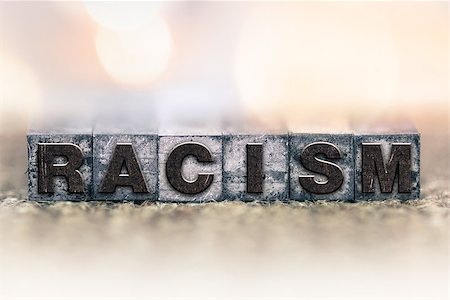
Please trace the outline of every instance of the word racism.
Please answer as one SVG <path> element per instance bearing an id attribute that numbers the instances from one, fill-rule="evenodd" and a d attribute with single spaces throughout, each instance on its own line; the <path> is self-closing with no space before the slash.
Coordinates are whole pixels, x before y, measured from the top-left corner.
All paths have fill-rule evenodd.
<path id="1" fill-rule="evenodd" d="M 385 134 L 319 134 L 303 133 L 246 135 L 242 134 L 218 135 L 173 135 L 114 133 L 97 133 L 75 134 L 29 133 L 28 138 L 29 160 L 28 178 L 29 182 L 29 199 L 38 201 L 55 200 L 145 201 L 196 202 L 227 200 L 261 201 L 282 200 L 349 200 L 418 199 L 420 192 L 419 178 L 420 152 L 420 135 L 416 132 Z"/>

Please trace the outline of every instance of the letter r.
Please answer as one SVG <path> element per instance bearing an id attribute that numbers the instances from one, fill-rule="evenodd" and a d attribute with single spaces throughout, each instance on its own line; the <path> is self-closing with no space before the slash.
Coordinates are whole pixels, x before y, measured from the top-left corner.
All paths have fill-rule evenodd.
<path id="1" fill-rule="evenodd" d="M 54 177 L 66 177 L 68 188 L 68 193 L 84 193 L 84 184 L 82 176 L 79 170 L 83 163 L 83 154 L 81 149 L 77 145 L 66 143 L 39 143 L 38 146 L 37 156 L 38 160 L 38 193 L 54 193 Z M 58 164 L 53 161 L 58 157 L 65 157 L 67 162 Z"/>

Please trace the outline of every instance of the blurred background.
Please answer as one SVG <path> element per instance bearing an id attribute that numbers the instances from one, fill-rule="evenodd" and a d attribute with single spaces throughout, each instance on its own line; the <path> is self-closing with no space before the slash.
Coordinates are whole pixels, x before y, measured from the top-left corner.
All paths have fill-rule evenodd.
<path id="1" fill-rule="evenodd" d="M 136 106 L 150 116 L 161 115 L 165 117 L 189 114 L 196 118 L 217 118 L 229 114 L 244 113 L 275 120 L 366 118 L 378 118 L 387 114 L 400 113 L 414 117 L 420 128 L 431 121 L 445 125 L 448 113 L 448 14 L 446 2 L 426 3 L 316 3 L 312 2 L 292 3 L 201 2 L 189 3 L 165 2 L 113 3 L 91 2 L 41 3 L 2 3 L 0 14 L 2 105 L 3 132 L 22 127 L 31 115 L 48 117 L 54 114 L 69 114 L 79 117 L 109 109 Z"/>
<path id="2" fill-rule="evenodd" d="M 268 298 L 417 299 L 447 299 L 449 291 L 448 230 L 449 182 L 449 42 L 448 1 L 438 2 L 62 2 L 0 2 L 0 298 L 78 299 L 83 297 L 112 298 Z M 194 206 L 158 205 L 62 203 L 47 205 L 26 202 L 26 130 L 34 119 L 74 119 L 88 123 L 104 115 L 115 118 L 119 124 L 133 117 L 163 122 L 185 118 L 210 123 L 238 115 L 259 119 L 269 124 L 302 122 L 335 124 L 348 123 L 366 124 L 378 120 L 411 119 L 422 133 L 422 200 L 406 204 L 393 201 L 365 204 L 325 203 L 256 204 L 226 203 Z"/>

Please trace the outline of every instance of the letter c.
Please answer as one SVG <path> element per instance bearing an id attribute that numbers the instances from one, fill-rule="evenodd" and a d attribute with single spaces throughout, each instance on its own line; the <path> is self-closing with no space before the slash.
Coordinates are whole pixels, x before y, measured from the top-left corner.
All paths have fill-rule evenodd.
<path id="1" fill-rule="evenodd" d="M 185 143 L 178 146 L 169 154 L 166 165 L 166 176 L 171 186 L 178 191 L 185 194 L 197 194 L 204 191 L 212 184 L 214 176 L 212 173 L 199 173 L 197 179 L 193 181 L 189 181 L 184 178 L 182 174 L 182 165 L 185 158 L 189 156 L 193 156 L 201 163 L 209 163 L 213 162 L 211 153 L 205 146 L 198 143 Z"/>

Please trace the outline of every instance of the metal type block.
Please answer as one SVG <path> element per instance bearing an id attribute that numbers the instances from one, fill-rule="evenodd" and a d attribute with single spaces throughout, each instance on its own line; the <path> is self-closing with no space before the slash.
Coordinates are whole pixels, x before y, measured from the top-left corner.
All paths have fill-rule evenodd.
<path id="1" fill-rule="evenodd" d="M 222 136 L 220 131 L 208 130 L 206 131 L 200 128 L 190 128 L 181 125 L 178 129 L 165 127 L 163 132 L 160 132 L 158 157 L 159 161 L 159 200 L 171 202 L 198 202 L 217 201 L 222 199 Z"/>
<path id="2" fill-rule="evenodd" d="M 420 196 L 420 136 L 418 132 L 414 130 L 401 132 L 369 133 L 359 133 L 354 135 L 355 169 L 355 200 L 359 201 L 364 200 L 377 200 L 394 199 L 405 200 L 418 199 Z"/>
<path id="3" fill-rule="evenodd" d="M 223 138 L 223 195 L 224 199 L 249 201 L 256 200 L 287 200 L 289 195 L 288 180 L 288 161 L 289 157 L 288 150 L 288 137 L 287 132 L 283 134 L 226 134 Z"/>
<path id="4" fill-rule="evenodd" d="M 135 201 L 158 200 L 158 136 L 155 128 L 117 128 L 106 126 L 96 126 L 94 130 L 93 141 L 93 151 L 94 155 L 93 166 L 93 198 L 96 200 L 119 201 Z"/>
<path id="5" fill-rule="evenodd" d="M 353 147 L 353 138 L 352 134 L 342 133 L 337 134 L 309 133 L 292 133 L 289 135 L 290 175 L 289 181 L 290 189 L 290 199 L 295 200 L 309 201 L 320 200 L 354 200 L 354 170 Z"/>
<path id="6" fill-rule="evenodd" d="M 79 201 L 89 200 L 92 195 L 92 130 L 89 128 L 80 128 L 76 129 L 42 130 L 30 130 L 27 136 L 28 150 L 28 188 L 29 200 L 44 201 L 66 200 Z"/>

